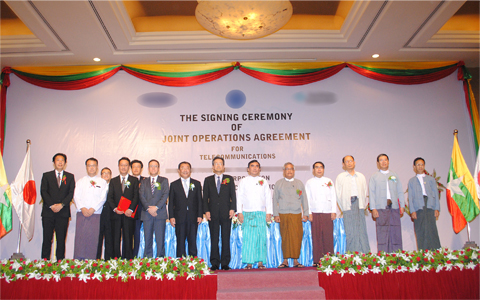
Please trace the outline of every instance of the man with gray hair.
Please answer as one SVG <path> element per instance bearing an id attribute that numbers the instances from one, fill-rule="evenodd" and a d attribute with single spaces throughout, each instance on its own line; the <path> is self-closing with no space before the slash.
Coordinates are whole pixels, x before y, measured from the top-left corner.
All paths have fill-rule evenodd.
<path id="1" fill-rule="evenodd" d="M 284 261 L 278 268 L 284 268 L 288 267 L 288 258 L 294 258 L 294 267 L 300 268 L 305 267 L 298 262 L 301 249 L 303 233 L 303 227 L 302 223 L 307 221 L 309 209 L 308 206 L 308 201 L 304 185 L 300 180 L 294 178 L 295 172 L 294 165 L 289 162 L 284 164 L 284 178 L 277 181 L 275 185 L 273 199 L 273 211 L 276 222 L 280 223 L 280 229 L 282 240 L 282 249 Z"/>

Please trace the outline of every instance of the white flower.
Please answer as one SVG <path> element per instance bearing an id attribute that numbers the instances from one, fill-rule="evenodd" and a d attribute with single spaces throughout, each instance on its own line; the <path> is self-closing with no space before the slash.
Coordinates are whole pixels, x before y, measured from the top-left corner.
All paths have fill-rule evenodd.
<path id="1" fill-rule="evenodd" d="M 204 275 L 208 275 L 211 274 L 211 273 L 207 266 L 205 266 L 204 270 L 203 268 Z"/>
<path id="2" fill-rule="evenodd" d="M 429 271 L 432 267 L 429 265 L 423 265 L 422 269 L 420 270 L 425 271 Z"/>
<path id="3" fill-rule="evenodd" d="M 471 269 L 471 270 L 475 269 L 476 265 L 472 262 L 470 262 L 465 266 L 467 269 Z"/>
<path id="4" fill-rule="evenodd" d="M 108 280 L 115 277 L 114 276 L 114 275 L 109 272 L 108 271 L 105 275 L 105 279 Z"/>
<path id="5" fill-rule="evenodd" d="M 443 264 L 442 266 L 441 264 L 437 266 L 436 271 L 437 273 L 441 271 L 442 269 L 443 271 Z"/>
<path id="6" fill-rule="evenodd" d="M 194 261 L 192 261 L 188 263 L 188 266 L 189 268 L 193 266 L 194 268 L 196 264 L 196 262 Z"/>
<path id="7" fill-rule="evenodd" d="M 450 253 L 445 257 L 448 258 L 450 260 L 458 260 L 458 258 L 454 255 Z"/>
<path id="8" fill-rule="evenodd" d="M 8 283 L 10 283 L 10 281 L 8 277 L 6 275 L 5 277 L 5 281 Z"/>
<path id="9" fill-rule="evenodd" d="M 76 275 L 74 274 L 66 274 L 66 277 L 72 278 L 71 279 L 76 277 Z"/>
<path id="10" fill-rule="evenodd" d="M 9 261 L 6 259 L 4 259 L 0 262 L 3 264 L 7 264 Z"/>
<path id="11" fill-rule="evenodd" d="M 476 251 L 472 251 L 471 259 L 477 259 L 478 256 Z"/>
<path id="12" fill-rule="evenodd" d="M 122 271 L 119 271 L 118 276 L 120 278 L 123 280 L 128 277 L 128 274 Z"/>
<path id="13" fill-rule="evenodd" d="M 69 265 L 65 263 L 60 266 L 62 271 L 67 271 L 69 266 L 67 266 Z"/>
<path id="14" fill-rule="evenodd" d="M 21 264 L 16 261 L 14 261 L 13 265 L 12 263 L 12 268 L 16 270 L 14 271 L 18 271 L 18 270 L 21 266 Z"/>
<path id="15" fill-rule="evenodd" d="M 401 254 L 398 256 L 402 257 L 403 260 L 407 262 L 410 262 L 410 258 L 408 257 L 404 254 Z"/>
<path id="16" fill-rule="evenodd" d="M 36 272 L 38 271 L 34 270 L 36 271 L 26 274 L 28 275 L 28 279 L 32 279 L 35 278 Z M 5 277 L 6 279 L 6 276 Z"/>
<path id="17" fill-rule="evenodd" d="M 410 272 L 417 272 L 415 271 L 419 270 L 418 264 L 413 264 L 411 268 L 410 267 Z"/>
<path id="18" fill-rule="evenodd" d="M 333 269 L 332 271 L 331 266 L 326 267 L 328 268 L 324 268 L 324 269 L 323 271 L 327 274 L 325 275 L 329 276 L 333 273 Z"/>
<path id="19" fill-rule="evenodd" d="M 455 266 L 459 268 L 461 270 L 463 270 L 464 266 L 464 265 L 460 263 L 456 263 Z"/>
<path id="20" fill-rule="evenodd" d="M 390 267 L 388 272 L 391 273 L 395 272 L 396 270 L 396 268 L 394 268 Z"/>
<path id="21" fill-rule="evenodd" d="M 358 256 L 356 256 L 353 258 L 353 262 L 357 265 L 361 265 L 362 263 L 362 261 L 360 257 Z"/>
<path id="22" fill-rule="evenodd" d="M 101 281 L 102 279 L 101 273 L 97 271 L 95 271 L 95 273 L 93 277 L 93 279 L 97 279 L 97 280 Z"/>
<path id="23" fill-rule="evenodd" d="M 16 274 L 16 278 L 19 279 L 23 278 L 26 276 L 22 274 Z"/>
<path id="24" fill-rule="evenodd" d="M 35 264 L 34 267 L 38 269 L 41 269 L 43 266 L 41 262 L 39 262 Z"/>
<path id="25" fill-rule="evenodd" d="M 55 273 L 57 274 L 53 274 L 53 278 L 56 282 L 60 281 L 61 277 L 60 278 L 60 273 Z"/>
<path id="26" fill-rule="evenodd" d="M 341 274 L 341 277 L 345 276 L 344 275 L 347 271 L 343 269 L 338 272 Z"/>
<path id="27" fill-rule="evenodd" d="M 158 279 L 159 281 L 159 279 L 163 281 L 163 277 L 161 273 L 155 273 L 155 275 L 154 275 L 157 281 Z"/>
<path id="28" fill-rule="evenodd" d="M 194 280 L 195 278 L 195 274 L 191 273 L 189 273 L 186 280 L 190 279 Z"/>
<path id="29" fill-rule="evenodd" d="M 80 272 L 78 279 L 80 280 L 78 281 L 84 281 L 86 284 L 87 280 L 91 279 L 90 278 L 90 274 L 83 273 L 83 270 L 81 274 Z"/>
<path id="30" fill-rule="evenodd" d="M 445 266 L 445 270 L 450 271 L 452 270 L 453 266 L 452 264 L 446 264 Z"/>
<path id="31" fill-rule="evenodd" d="M 361 270 L 362 275 L 367 274 L 370 272 L 368 268 L 367 267 L 363 267 Z"/>
<path id="32" fill-rule="evenodd" d="M 167 267 L 167 262 L 163 261 L 165 262 L 162 262 L 160 265 L 160 269 L 161 267 L 162 272 L 165 272 Z"/>
<path id="33" fill-rule="evenodd" d="M 110 261 L 109 260 L 110 266 L 112 270 L 116 270 L 118 266 L 117 263 L 117 261 L 115 260 L 111 260 Z"/>
<path id="34" fill-rule="evenodd" d="M 153 276 L 153 272 L 150 270 L 148 270 L 145 274 L 145 279 L 148 280 Z"/>
<path id="35" fill-rule="evenodd" d="M 334 263 L 340 261 L 340 260 L 337 256 L 333 256 L 331 257 L 332 263 Z"/>
<path id="36" fill-rule="evenodd" d="M 170 280 L 174 279 L 176 274 L 172 272 L 170 272 L 166 274 L 168 280 Z"/>
<path id="37" fill-rule="evenodd" d="M 25 261 L 25 264 L 28 265 L 31 261 L 28 257 Z"/>
<path id="38" fill-rule="evenodd" d="M 129 277 L 134 278 L 136 278 L 137 274 L 137 270 L 133 271 L 132 271 L 130 275 L 129 276 Z"/>
<path id="39" fill-rule="evenodd" d="M 384 257 L 379 257 L 379 263 L 383 266 L 387 264 L 387 263 Z"/>
<path id="40" fill-rule="evenodd" d="M 44 280 L 45 278 L 48 282 L 52 277 L 52 274 L 48 273 L 45 273 L 43 277 Z"/>
<path id="41" fill-rule="evenodd" d="M 379 267 L 375 266 L 374 266 L 372 270 L 372 273 L 377 274 L 381 273 L 381 271 Z"/>
<path id="42" fill-rule="evenodd" d="M 433 258 L 433 252 L 429 251 L 431 252 L 426 253 L 425 256 L 426 258 L 430 260 L 431 259 Z"/>

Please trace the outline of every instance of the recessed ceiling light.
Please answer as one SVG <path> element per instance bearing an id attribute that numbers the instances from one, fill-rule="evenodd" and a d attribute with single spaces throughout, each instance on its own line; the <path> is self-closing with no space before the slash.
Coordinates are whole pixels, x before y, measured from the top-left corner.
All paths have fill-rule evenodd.
<path id="1" fill-rule="evenodd" d="M 378 58 L 379 56 L 379 54 L 374 54 L 373 53 L 372 58 Z"/>
<path id="2" fill-rule="evenodd" d="M 96 62 L 98 62 L 102 60 L 99 58 L 96 58 L 92 59 Z"/>

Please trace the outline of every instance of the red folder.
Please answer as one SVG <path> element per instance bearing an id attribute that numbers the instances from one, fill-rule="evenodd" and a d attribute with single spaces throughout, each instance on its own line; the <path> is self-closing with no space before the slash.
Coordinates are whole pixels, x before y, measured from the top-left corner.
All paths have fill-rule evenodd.
<path id="1" fill-rule="evenodd" d="M 119 203 L 117 207 L 117 211 L 118 210 L 125 212 L 128 210 L 131 204 L 131 200 L 128 199 L 122 196 Z M 134 218 L 137 210 L 138 206 L 137 206 L 131 216 L 131 218 Z"/>

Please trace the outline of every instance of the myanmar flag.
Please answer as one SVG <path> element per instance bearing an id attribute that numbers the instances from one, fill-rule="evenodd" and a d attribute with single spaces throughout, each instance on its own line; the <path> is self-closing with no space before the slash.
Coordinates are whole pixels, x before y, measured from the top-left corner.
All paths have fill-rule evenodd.
<path id="1" fill-rule="evenodd" d="M 12 213 L 11 194 L 11 190 L 9 186 L 3 162 L 3 158 L 0 153 L 0 238 L 7 234 L 12 228 Z"/>
<path id="2" fill-rule="evenodd" d="M 473 177 L 472 177 L 462 155 L 458 142 L 457 136 L 455 134 L 450 167 L 447 182 L 447 203 L 449 211 L 452 216 L 453 228 L 455 233 L 459 233 L 466 225 L 469 222 L 473 221 L 480 212 L 480 208 L 475 183 Z"/>

